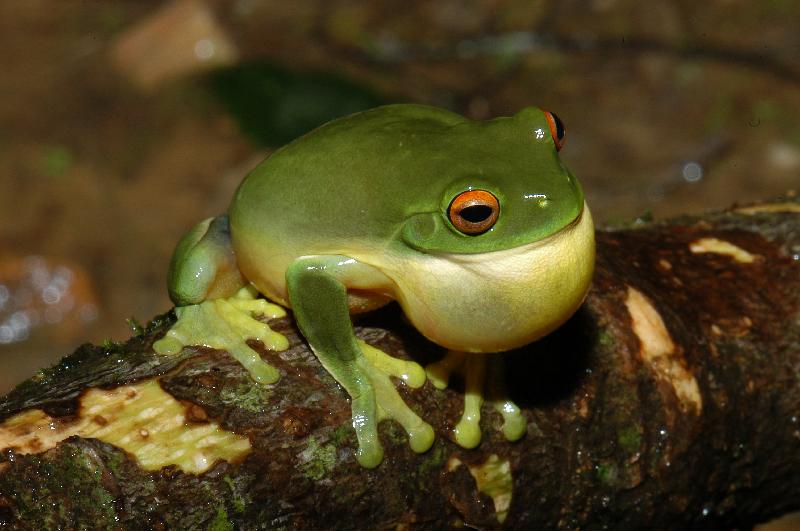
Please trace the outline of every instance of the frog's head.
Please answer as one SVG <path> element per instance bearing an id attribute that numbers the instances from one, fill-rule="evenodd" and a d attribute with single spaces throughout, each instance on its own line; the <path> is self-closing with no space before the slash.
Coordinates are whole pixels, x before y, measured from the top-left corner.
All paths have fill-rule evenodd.
<path id="1" fill-rule="evenodd" d="M 584 203 L 583 192 L 579 183 L 560 160 L 558 153 L 565 140 L 565 129 L 560 119 L 553 113 L 528 107 L 512 118 L 500 118 L 486 122 L 466 121 L 450 128 L 446 135 L 452 143 L 461 146 L 447 177 L 438 176 L 430 182 L 441 181 L 440 188 L 432 184 L 429 189 L 438 203 L 435 207 L 409 213 L 402 230 L 403 242 L 422 253 L 460 253 L 471 254 L 502 250 L 545 239 L 572 223 L 582 212 Z"/>
<path id="2" fill-rule="evenodd" d="M 399 235 L 405 247 L 404 266 L 395 275 L 400 303 L 415 326 L 429 338 L 449 348 L 474 352 L 507 350 L 529 343 L 558 327 L 580 306 L 590 283 L 594 261 L 594 229 L 580 184 L 557 156 L 565 140 L 565 128 L 555 114 L 530 107 L 512 117 L 483 122 L 466 121 L 450 126 L 442 142 L 459 146 L 458 155 L 447 171 L 448 177 L 438 188 L 433 184 L 427 189 L 436 196 L 432 200 L 417 202 L 408 213 Z"/>

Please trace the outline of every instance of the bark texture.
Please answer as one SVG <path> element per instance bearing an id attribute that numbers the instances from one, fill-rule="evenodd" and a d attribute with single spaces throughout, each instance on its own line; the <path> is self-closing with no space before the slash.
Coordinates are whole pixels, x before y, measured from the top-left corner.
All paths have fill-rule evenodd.
<path id="1" fill-rule="evenodd" d="M 193 423 L 218 421 L 222 428 L 249 437 L 252 450 L 236 462 L 220 461 L 202 474 L 190 474 L 173 467 L 148 472 L 127 452 L 97 439 L 72 437 L 49 449 L 25 454 L 11 447 L 0 454 L 0 524 L 16 528 L 202 529 L 443 528 L 455 527 L 524 529 L 745 528 L 800 506 L 800 203 L 792 197 L 781 202 L 656 223 L 645 221 L 597 232 L 598 266 L 586 304 L 564 327 L 538 343 L 504 355 L 508 390 L 528 418 L 528 432 L 519 442 L 507 442 L 498 430 L 502 417 L 488 407 L 483 410 L 483 443 L 472 451 L 451 443 L 450 431 L 463 409 L 463 383 L 439 392 L 429 383 L 415 391 L 399 386 L 402 397 L 436 429 L 435 447 L 420 456 L 409 450 L 404 433 L 394 422 L 382 422 L 381 435 L 387 455 L 380 467 L 369 471 L 356 464 L 347 396 L 323 370 L 289 317 L 270 323 L 291 340 L 288 352 L 260 351 L 284 375 L 276 385 L 260 389 L 225 352 L 199 348 L 186 350 L 178 357 L 154 356 L 151 345 L 174 322 L 171 314 L 158 318 L 125 344 L 81 347 L 57 366 L 22 384 L 0 402 L 0 422 L 34 407 L 67 424 L 82 414 L 77 405 L 89 387 L 111 388 L 134 381 L 158 379 L 163 390 L 183 402 Z M 394 305 L 356 321 L 358 336 L 391 354 L 425 363 L 438 359 L 443 352 L 405 323 L 399 310 Z"/>

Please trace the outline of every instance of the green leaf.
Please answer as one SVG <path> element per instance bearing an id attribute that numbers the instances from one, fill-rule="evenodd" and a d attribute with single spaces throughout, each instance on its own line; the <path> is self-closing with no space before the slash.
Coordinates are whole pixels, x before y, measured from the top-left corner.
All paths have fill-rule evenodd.
<path id="1" fill-rule="evenodd" d="M 273 147 L 282 145 L 332 119 L 380 105 L 385 102 L 370 90 L 330 73 L 318 72 L 293 72 L 265 62 L 245 62 L 235 66 L 214 71 L 210 75 L 210 85 L 214 94 L 228 110 L 238 123 L 242 131 L 258 144 Z"/>

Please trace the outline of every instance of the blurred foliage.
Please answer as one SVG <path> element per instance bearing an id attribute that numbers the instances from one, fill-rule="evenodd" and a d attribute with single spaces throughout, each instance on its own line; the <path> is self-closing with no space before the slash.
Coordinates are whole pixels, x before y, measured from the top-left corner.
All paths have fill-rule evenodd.
<path id="1" fill-rule="evenodd" d="M 273 147 L 285 144 L 329 120 L 386 103 L 371 90 L 333 74 L 322 72 L 302 72 L 292 71 L 264 62 L 251 61 L 220 69 L 210 74 L 210 85 L 215 95 L 235 119 L 243 132 L 258 144 Z"/>
<path id="2" fill-rule="evenodd" d="M 43 155 L 42 160 L 42 168 L 44 173 L 49 176 L 53 177 L 62 175 L 69 170 L 73 163 L 73 156 L 70 150 L 66 146 L 60 145 L 55 145 L 48 148 Z"/>

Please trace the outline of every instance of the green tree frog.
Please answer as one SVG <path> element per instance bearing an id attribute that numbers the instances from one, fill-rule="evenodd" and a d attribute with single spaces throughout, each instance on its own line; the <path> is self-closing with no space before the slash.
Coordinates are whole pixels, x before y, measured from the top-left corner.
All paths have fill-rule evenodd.
<path id="1" fill-rule="evenodd" d="M 455 441 L 469 448 L 480 442 L 479 419 L 487 355 L 523 346 L 555 330 L 573 314 L 585 298 L 594 266 L 594 228 L 580 184 L 558 158 L 565 130 L 555 114 L 529 107 L 514 116 L 476 122 L 449 111 L 421 105 L 402 104 L 380 107 L 327 123 L 275 152 L 244 178 L 226 214 L 201 222 L 180 241 L 173 256 L 168 281 L 170 295 L 177 307 L 178 321 L 154 347 L 160 353 L 175 353 L 190 343 L 225 349 L 240 361 L 258 383 L 275 383 L 280 374 L 245 343 L 247 339 L 260 339 L 269 349 L 286 349 L 286 339 L 256 317 L 275 318 L 291 307 L 299 328 L 323 366 L 351 396 L 352 418 L 359 446 L 356 459 L 365 467 L 378 466 L 383 454 L 376 427 L 381 419 L 394 418 L 408 431 L 410 448 L 420 453 L 432 446 L 434 430 L 401 400 L 390 375 L 415 388 L 426 383 L 426 373 L 417 363 L 395 359 L 356 339 L 350 315 L 397 301 L 411 323 L 426 337 L 450 351 L 443 360 L 428 367 L 428 376 L 436 387 L 444 387 L 452 370 L 465 371 L 465 412 L 455 429 Z M 509 439 L 521 437 L 526 425 L 514 403 L 500 397 L 495 404 L 505 418 L 504 432 Z M 257 297 L 256 290 L 276 304 Z"/>

